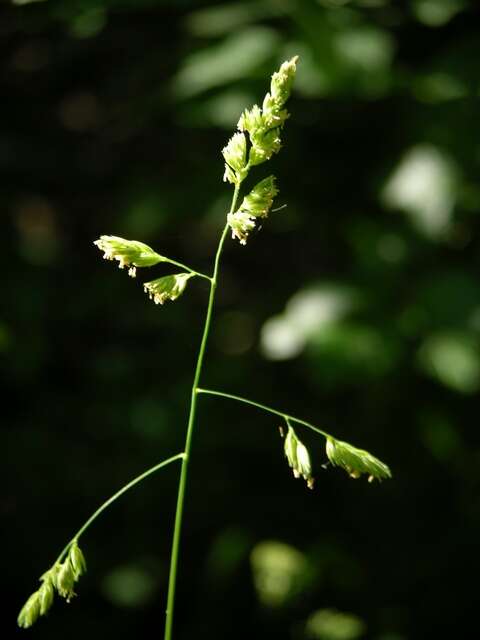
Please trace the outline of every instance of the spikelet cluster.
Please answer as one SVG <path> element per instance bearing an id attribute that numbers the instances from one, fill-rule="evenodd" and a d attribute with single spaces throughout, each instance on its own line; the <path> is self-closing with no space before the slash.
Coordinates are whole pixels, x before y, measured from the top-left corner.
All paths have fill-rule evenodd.
<path id="1" fill-rule="evenodd" d="M 180 273 L 176 274 L 165 276 L 149 282 L 144 283 L 144 291 L 148 294 L 149 298 L 153 300 L 155 304 L 163 304 L 168 300 L 174 301 L 185 291 L 188 280 L 195 275 L 191 273 Z"/>
<path id="2" fill-rule="evenodd" d="M 284 107 L 290 95 L 296 71 L 297 55 L 290 60 L 283 63 L 278 71 L 273 74 L 271 81 L 270 92 L 266 94 L 261 108 L 256 104 L 249 110 L 245 110 L 238 123 L 238 129 L 242 132 L 247 132 L 250 140 L 250 148 L 248 162 L 250 166 L 258 165 L 268 160 L 281 149 L 281 143 L 280 134 L 285 122 L 289 116 L 288 112 Z"/>
<path id="3" fill-rule="evenodd" d="M 135 277 L 137 267 L 149 267 L 168 260 L 158 254 L 151 248 L 142 242 L 129 240 L 115 236 L 103 235 L 93 243 L 103 252 L 105 260 L 117 260 L 121 269 L 128 267 L 130 276 Z"/>
<path id="4" fill-rule="evenodd" d="M 227 219 L 232 232 L 232 238 L 240 240 L 240 244 L 245 245 L 250 232 L 255 226 L 256 222 L 256 218 L 266 218 L 272 206 L 274 197 L 278 194 L 278 190 L 275 185 L 275 177 L 272 175 L 259 182 L 243 200 L 238 210 L 234 213 L 228 214 Z"/>
<path id="5" fill-rule="evenodd" d="M 391 478 L 391 472 L 388 466 L 368 452 L 357 448 L 345 442 L 333 438 L 329 436 L 326 443 L 326 449 L 327 457 L 334 466 L 338 466 L 344 469 L 351 477 L 355 479 L 359 478 L 362 474 L 367 474 L 369 483 L 376 479 L 379 480 Z"/>
<path id="6" fill-rule="evenodd" d="M 244 111 L 240 118 L 237 126 L 239 131 L 234 134 L 222 151 L 225 161 L 225 167 L 224 180 L 234 184 L 240 184 L 246 176 L 250 167 L 260 164 L 270 159 L 272 155 L 280 150 L 281 146 L 280 131 L 289 115 L 284 106 L 290 94 L 295 74 L 298 55 L 290 60 L 283 63 L 278 71 L 273 74 L 271 82 L 270 92 L 266 94 L 261 108 L 257 105 Z M 249 148 L 247 151 L 247 138 L 245 134 L 248 134 L 249 142 Z"/>
<path id="7" fill-rule="evenodd" d="M 61 563 L 57 563 L 41 576 L 40 580 L 42 584 L 28 599 L 19 614 L 17 621 L 19 626 L 23 628 L 31 627 L 37 620 L 41 616 L 46 615 L 52 605 L 54 600 L 55 592 L 69 602 L 75 595 L 74 590 L 74 586 L 82 574 L 86 573 L 86 564 L 84 556 L 78 545 L 78 541 L 74 540 L 70 547 L 66 559 Z"/>
<path id="8" fill-rule="evenodd" d="M 311 489 L 313 489 L 314 483 L 314 479 L 312 475 L 312 470 L 310 456 L 307 449 L 297 436 L 293 428 L 289 424 L 287 433 L 284 442 L 284 451 L 289 465 L 292 469 L 294 477 L 298 478 L 302 477 L 307 482 L 307 486 Z"/>

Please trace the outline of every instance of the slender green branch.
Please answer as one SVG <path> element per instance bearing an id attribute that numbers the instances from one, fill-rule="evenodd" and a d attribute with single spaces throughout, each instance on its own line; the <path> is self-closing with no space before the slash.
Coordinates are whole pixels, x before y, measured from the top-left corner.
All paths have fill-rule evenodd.
<path id="1" fill-rule="evenodd" d="M 125 485 L 117 492 L 102 504 L 80 528 L 64 548 L 57 558 L 56 563 L 60 562 L 63 558 L 74 541 L 79 539 L 80 537 L 99 516 L 106 509 L 121 496 L 135 485 L 162 468 L 175 461 L 180 459 L 184 459 L 185 455 L 184 453 L 180 453 L 159 463 L 141 474 Z"/>
<path id="2" fill-rule="evenodd" d="M 216 252 L 213 275 L 210 281 L 210 292 L 204 326 L 202 337 L 197 360 L 192 388 L 188 423 L 185 446 L 185 456 L 182 463 L 178 492 L 170 564 L 165 629 L 164 640 L 171 640 L 172 634 L 178 562 L 186 486 L 192 439 L 195 423 L 197 391 L 203 364 L 210 327 L 214 303 L 221 254 L 228 231 L 228 223 L 223 230 Z M 239 193 L 240 185 L 236 184 L 233 196 L 230 211 L 231 213 L 235 210 Z"/>
<path id="3" fill-rule="evenodd" d="M 262 410 L 284 418 L 287 422 L 291 421 L 304 426 L 322 435 L 327 438 L 333 436 L 325 431 L 318 428 L 310 423 L 270 407 L 248 399 L 235 395 L 213 390 L 197 388 L 197 393 L 201 393 L 209 395 L 222 397 L 254 406 Z"/>
<path id="4" fill-rule="evenodd" d="M 179 267 L 191 273 L 196 276 L 203 278 L 211 282 L 212 278 L 209 276 L 200 272 L 198 272 L 184 264 L 169 258 L 168 259 L 164 261 Z"/>

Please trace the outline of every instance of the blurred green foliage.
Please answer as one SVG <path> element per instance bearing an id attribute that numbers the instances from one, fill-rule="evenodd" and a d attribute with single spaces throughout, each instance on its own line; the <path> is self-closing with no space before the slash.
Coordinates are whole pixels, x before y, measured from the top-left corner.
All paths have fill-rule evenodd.
<path id="1" fill-rule="evenodd" d="M 301 57 L 283 153 L 274 161 L 283 203 L 287 203 L 244 248 L 230 243 L 223 260 L 222 283 L 203 384 L 279 406 L 379 455 L 392 466 L 394 481 L 373 487 L 323 470 L 324 449 L 304 433 L 318 478 L 313 493 L 290 479 L 275 421 L 249 408 L 206 397 L 201 400 L 180 570 L 177 637 L 368 638 L 383 640 L 468 636 L 476 619 L 476 591 L 467 579 L 478 571 L 480 445 L 475 421 L 480 381 L 479 184 L 480 19 L 476 4 L 458 0 L 256 0 L 251 2 L 163 2 L 156 0 L 15 0 L 0 5 L 2 111 L 0 152 L 4 281 L 0 321 L 6 482 L 1 502 L 8 583 L 5 638 L 13 634 L 16 612 L 38 577 L 93 508 L 133 475 L 181 448 L 206 286 L 195 282 L 178 304 L 158 310 L 132 281 L 100 260 L 92 241 L 104 232 L 133 238 L 206 271 L 229 203 L 220 152 L 243 109 L 263 96 L 267 77 L 282 60 L 299 52 Z M 99 636 L 138 637 L 162 626 L 177 475 L 172 467 L 118 502 L 83 542 L 90 567 L 77 602 L 57 610 L 34 630 L 38 638 Z"/>

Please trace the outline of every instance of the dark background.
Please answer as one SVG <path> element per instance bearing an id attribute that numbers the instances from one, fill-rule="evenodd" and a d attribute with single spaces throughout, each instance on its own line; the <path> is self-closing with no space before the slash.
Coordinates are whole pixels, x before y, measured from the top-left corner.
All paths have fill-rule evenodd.
<path id="1" fill-rule="evenodd" d="M 2 494 L 3 636 L 149 638 L 163 636 L 168 564 L 179 466 L 172 465 L 124 496 L 81 539 L 89 567 L 72 605 L 56 602 L 51 614 L 27 632 L 14 629 L 17 611 L 71 535 L 104 499 L 141 471 L 183 448 L 189 395 L 207 296 L 206 283 L 193 280 L 180 301 L 156 308 L 142 292 L 141 281 L 172 271 L 163 265 L 133 280 L 103 260 L 92 242 L 104 233 L 145 241 L 164 254 L 208 272 L 232 191 L 222 180 L 222 150 L 244 108 L 264 98 L 270 75 L 287 56 L 301 55 L 282 153 L 253 177 L 276 173 L 285 210 L 272 215 L 244 247 L 229 240 L 223 257 L 220 288 L 202 384 L 252 398 L 298 415 L 379 456 L 391 466 L 394 479 L 379 485 L 350 480 L 342 470 L 325 469 L 324 440 L 298 429 L 313 457 L 317 482 L 312 493 L 288 472 L 275 417 L 226 400 L 201 397 L 187 497 L 175 624 L 177 638 L 290 638 L 402 640 L 475 637 L 478 606 L 480 507 L 478 413 L 480 380 L 479 183 L 480 12 L 459 0 L 414 0 L 407 4 L 378 0 L 263 0 L 229 3 L 94 0 L 18 2 L 0 6 L 2 283 L 0 327 L 4 480 Z"/>

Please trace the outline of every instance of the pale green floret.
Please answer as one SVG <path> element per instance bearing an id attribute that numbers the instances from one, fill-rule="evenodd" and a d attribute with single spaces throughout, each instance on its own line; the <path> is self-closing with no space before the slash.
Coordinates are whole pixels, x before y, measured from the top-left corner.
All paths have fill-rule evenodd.
<path id="1" fill-rule="evenodd" d="M 237 126 L 240 131 L 246 131 L 251 135 L 264 127 L 264 120 L 262 114 L 262 110 L 255 104 L 250 110 L 246 109 L 243 113 L 240 118 Z"/>
<path id="2" fill-rule="evenodd" d="M 296 63 L 298 59 L 297 55 L 290 60 L 283 63 L 278 72 L 276 72 L 272 75 L 271 86 L 271 94 L 280 109 L 290 96 L 290 95 L 296 72 Z"/>
<path id="3" fill-rule="evenodd" d="M 259 217 L 266 217 L 268 214 L 272 206 L 274 198 L 279 192 L 275 184 L 275 177 L 271 175 L 258 183 L 243 200 L 239 210 L 245 211 L 254 216 Z"/>
<path id="4" fill-rule="evenodd" d="M 312 471 L 310 457 L 307 449 L 303 443 L 298 438 L 293 428 L 290 425 L 284 442 L 284 451 L 289 465 L 292 469 L 295 478 L 303 477 L 306 481 L 309 488 L 313 488 L 314 480 L 312 475 Z"/>
<path id="5" fill-rule="evenodd" d="M 242 133 L 237 132 L 232 137 L 222 151 L 222 153 L 226 162 L 225 168 L 224 181 L 228 181 L 234 184 L 240 183 L 245 177 L 247 172 L 246 165 L 247 143 L 245 135 Z"/>
<path id="6" fill-rule="evenodd" d="M 40 606 L 40 615 L 45 615 L 51 607 L 53 603 L 54 599 L 54 586 L 51 580 L 45 580 L 39 590 Z"/>
<path id="7" fill-rule="evenodd" d="M 224 182 L 229 182 L 232 184 L 237 184 L 238 179 L 237 175 L 233 169 L 226 163 L 225 164 L 225 169 L 223 179 Z"/>
<path id="8" fill-rule="evenodd" d="M 275 128 L 264 132 L 265 133 L 251 135 L 251 147 L 249 155 L 249 162 L 251 166 L 255 166 L 269 160 L 274 154 L 279 152 L 281 148 L 281 140 L 279 134 L 279 128 Z"/>
<path id="9" fill-rule="evenodd" d="M 135 278 L 136 272 L 136 267 L 150 267 L 167 260 L 167 259 L 157 253 L 147 245 L 141 242 L 128 240 L 115 236 L 110 236 L 104 235 L 93 243 L 104 253 L 104 259 L 109 260 L 117 260 L 119 263 L 119 268 L 129 267 L 129 275 Z"/>
<path id="10" fill-rule="evenodd" d="M 243 199 L 242 203 L 237 212 L 228 214 L 227 221 L 231 229 L 233 239 L 238 239 L 242 245 L 245 245 L 249 234 L 255 226 L 257 217 L 266 217 L 273 203 L 273 199 L 278 193 L 275 184 L 275 176 L 269 176 L 257 184 L 247 196 Z"/>
<path id="11" fill-rule="evenodd" d="M 297 441 L 296 435 L 293 429 L 289 427 L 284 443 L 284 451 L 289 465 L 294 471 L 294 475 L 296 470 L 297 461 L 296 452 L 298 440 Z"/>
<path id="12" fill-rule="evenodd" d="M 86 571 L 86 562 L 83 553 L 79 547 L 76 539 L 72 544 L 69 554 L 69 558 L 74 572 L 76 582 L 82 574 L 83 575 Z"/>
<path id="13" fill-rule="evenodd" d="M 168 300 L 175 301 L 183 292 L 189 279 L 195 275 L 191 273 L 180 273 L 159 278 L 150 282 L 144 283 L 144 290 L 154 302 L 156 304 L 165 304 L 163 303 Z"/>
<path id="14" fill-rule="evenodd" d="M 267 93 L 263 101 L 262 110 L 265 124 L 268 128 L 277 127 L 282 127 L 289 116 L 287 109 L 280 109 L 278 104 L 270 93 Z"/>
<path id="15" fill-rule="evenodd" d="M 18 626 L 24 628 L 28 628 L 32 626 L 36 621 L 40 615 L 41 608 L 40 597 L 39 591 L 37 591 L 31 595 L 21 610 L 17 619 Z"/>
<path id="16" fill-rule="evenodd" d="M 387 478 L 391 478 L 391 472 L 389 467 L 368 452 L 357 448 L 345 442 L 328 437 L 326 445 L 326 452 L 329 459 L 333 465 L 343 467 L 352 478 L 358 478 L 363 474 L 367 474 L 370 483 L 375 479 L 381 480 Z"/>
<path id="17" fill-rule="evenodd" d="M 231 229 L 233 239 L 238 239 L 241 245 L 245 245 L 250 231 L 254 229 L 255 225 L 255 217 L 245 211 L 239 210 L 237 212 L 227 214 L 227 221 Z"/>
<path id="18" fill-rule="evenodd" d="M 63 563 L 59 565 L 57 574 L 56 575 L 56 587 L 59 595 L 65 598 L 69 601 L 75 594 L 73 589 L 75 581 L 75 574 L 69 557 L 67 557 Z"/>
<path id="19" fill-rule="evenodd" d="M 297 446 L 297 471 L 298 475 L 302 477 L 309 482 L 311 479 L 311 463 L 309 454 L 307 449 L 302 442 L 298 441 Z"/>

